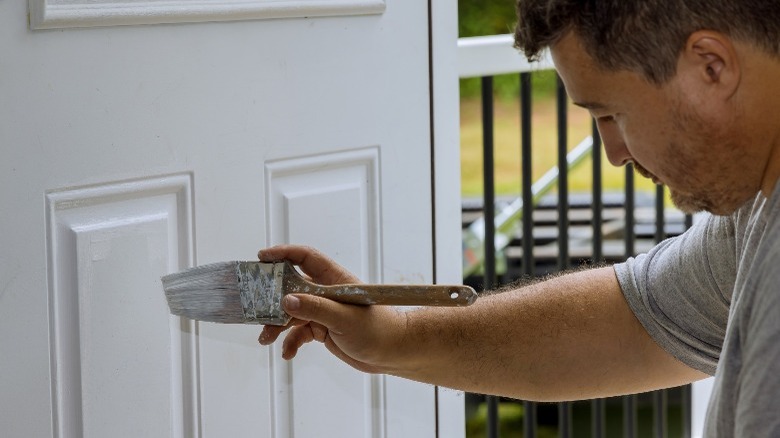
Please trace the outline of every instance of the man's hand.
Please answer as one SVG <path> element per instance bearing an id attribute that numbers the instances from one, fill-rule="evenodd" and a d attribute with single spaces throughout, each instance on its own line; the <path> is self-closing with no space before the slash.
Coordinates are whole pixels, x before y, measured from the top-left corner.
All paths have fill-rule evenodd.
<path id="1" fill-rule="evenodd" d="M 392 308 L 384 306 L 359 306 L 343 304 L 311 295 L 295 294 L 285 296 L 282 303 L 285 311 L 293 318 L 287 326 L 264 326 L 258 340 L 261 345 L 271 345 L 284 331 L 289 330 L 283 344 L 282 353 L 283 359 L 292 359 L 303 345 L 312 341 L 322 342 L 331 353 L 358 370 L 371 373 L 391 373 L 388 352 L 397 352 L 396 345 L 400 346 L 406 324 L 406 318 L 404 314 Z M 301 246 L 282 245 L 258 251 L 258 259 L 263 262 L 286 260 L 299 267 L 313 282 L 324 285 L 361 283 L 359 279 L 337 263 L 315 249 Z"/>

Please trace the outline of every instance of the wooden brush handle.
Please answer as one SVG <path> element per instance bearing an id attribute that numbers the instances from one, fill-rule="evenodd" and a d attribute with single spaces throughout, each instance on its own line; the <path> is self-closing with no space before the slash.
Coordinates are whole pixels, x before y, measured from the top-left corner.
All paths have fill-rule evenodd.
<path id="1" fill-rule="evenodd" d="M 368 305 L 429 306 L 468 306 L 476 300 L 477 294 L 471 287 L 459 285 L 395 285 L 373 284 L 354 284 L 350 285 L 338 285 L 330 286 L 314 285 L 310 292 L 305 292 L 311 294 L 325 297 L 343 303 Z"/>
<path id="2" fill-rule="evenodd" d="M 309 281 L 301 276 L 299 272 L 287 262 L 285 262 L 285 276 L 284 294 L 292 294 L 296 293 L 320 296 L 343 303 L 363 305 L 432 306 L 467 306 L 473 303 L 477 298 L 477 294 L 471 287 L 460 285 L 404 285 L 365 284 L 320 285 Z"/>

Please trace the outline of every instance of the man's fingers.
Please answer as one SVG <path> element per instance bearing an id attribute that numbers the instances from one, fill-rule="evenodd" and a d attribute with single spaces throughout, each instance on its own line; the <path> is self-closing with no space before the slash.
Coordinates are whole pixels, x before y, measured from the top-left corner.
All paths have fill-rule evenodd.
<path id="1" fill-rule="evenodd" d="M 258 342 L 263 345 L 269 345 L 276 341 L 276 340 L 283 332 L 296 326 L 302 325 L 309 322 L 296 319 L 292 319 L 287 325 L 283 326 L 267 325 L 263 326 L 263 328 L 260 335 L 259 334 Z"/>
<path id="2" fill-rule="evenodd" d="M 357 322 L 375 318 L 384 320 L 393 315 L 377 314 L 377 308 L 369 306 L 358 306 L 340 303 L 320 297 L 306 294 L 291 294 L 285 296 L 282 301 L 283 308 L 293 319 L 290 325 L 286 327 L 265 326 L 260 336 L 260 343 L 266 345 L 275 341 L 286 330 L 290 329 L 282 344 L 282 358 L 286 360 L 293 359 L 304 344 L 314 341 L 322 342 L 333 355 L 359 370 L 372 373 L 384 372 L 372 364 L 369 358 L 376 356 L 364 353 L 367 345 L 360 335 L 372 337 L 371 333 L 364 333 L 366 326 Z M 359 355 L 353 357 L 353 353 Z"/>
<path id="3" fill-rule="evenodd" d="M 311 326 L 307 324 L 307 325 L 298 326 L 292 329 L 285 339 L 282 345 L 282 358 L 286 360 L 290 360 L 296 355 L 299 348 L 303 345 L 314 340 L 314 336 L 312 332 Z"/>
<path id="4" fill-rule="evenodd" d="M 344 268 L 339 265 L 334 261 L 315 249 L 310 247 L 293 245 L 280 245 L 258 251 L 258 259 L 263 262 L 268 262 L 282 260 L 287 260 L 301 268 L 305 274 L 309 276 L 317 282 L 324 284 L 332 284 L 355 283 L 360 282 L 357 278 Z"/>
<path id="5" fill-rule="evenodd" d="M 330 300 L 310 295 L 286 295 L 282 302 L 284 309 L 293 319 L 285 326 L 265 325 L 258 338 L 258 342 L 263 345 L 269 345 L 276 341 L 283 332 L 290 330 L 285 342 L 283 351 L 287 351 L 288 341 L 291 347 L 315 340 L 325 343 L 329 330 L 339 335 L 342 331 L 340 327 L 343 322 L 349 319 L 349 305 L 340 304 Z M 305 333 L 301 331 L 305 329 Z"/>
<path id="6" fill-rule="evenodd" d="M 310 325 L 314 339 L 320 342 L 324 343 L 328 336 L 328 329 L 324 326 L 318 323 L 312 322 Z"/>
<path id="7" fill-rule="evenodd" d="M 282 302 L 285 311 L 291 316 L 298 319 L 309 321 L 320 324 L 335 334 L 339 334 L 343 333 L 342 324 L 346 321 L 352 320 L 352 315 L 350 315 L 350 310 L 354 310 L 354 306 L 342 304 L 323 298 L 311 295 L 290 294 L 285 296 Z"/>

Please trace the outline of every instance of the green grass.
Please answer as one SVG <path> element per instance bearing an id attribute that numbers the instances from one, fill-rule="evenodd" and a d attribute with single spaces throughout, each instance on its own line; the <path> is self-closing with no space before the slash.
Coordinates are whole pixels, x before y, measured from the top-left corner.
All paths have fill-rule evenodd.
<path id="1" fill-rule="evenodd" d="M 502 438 L 523 437 L 524 410 L 521 402 L 504 400 L 499 403 L 499 434 Z M 574 438 L 590 438 L 592 427 L 592 413 L 589 400 L 572 403 L 572 429 Z M 650 438 L 655 436 L 651 395 L 647 393 L 638 396 L 639 403 L 637 411 L 637 438 Z M 605 434 L 607 438 L 623 437 L 623 412 L 620 398 L 612 398 L 607 401 L 605 409 Z M 556 416 L 550 417 L 551 412 L 555 415 L 558 406 L 548 404 L 538 404 L 537 430 L 539 438 L 554 438 L 559 436 Z M 483 438 L 487 436 L 487 407 L 483 402 L 466 418 L 466 438 Z M 670 399 L 667 415 L 667 437 L 678 438 L 683 436 L 682 408 L 678 400 Z M 675 394 L 680 389 L 670 389 L 670 395 Z"/>
<path id="2" fill-rule="evenodd" d="M 523 427 L 524 411 L 523 407 L 520 403 L 508 402 L 503 402 L 498 404 L 499 428 L 499 436 L 505 438 L 523 438 Z M 487 404 L 481 404 L 473 415 L 467 420 L 466 429 L 466 436 L 469 438 L 483 438 L 487 436 Z M 541 425 L 537 427 L 537 434 L 538 438 L 554 438 L 558 437 L 557 428 Z"/>
<path id="3" fill-rule="evenodd" d="M 515 99 L 497 98 L 494 106 L 495 116 L 494 146 L 495 160 L 495 182 L 497 195 L 518 195 L 521 190 L 520 128 L 519 105 Z M 481 196 L 483 188 L 482 163 L 482 138 L 481 105 L 479 98 L 463 98 L 461 102 L 461 192 L 464 197 Z M 557 146 L 556 111 L 554 97 L 543 89 L 534 101 L 532 112 L 532 180 L 536 180 L 557 164 Z M 587 111 L 570 103 L 568 107 L 568 150 L 572 149 L 591 132 L 591 118 Z M 569 174 L 569 191 L 590 191 L 592 186 L 592 162 L 590 157 Z M 606 155 L 602 152 L 602 183 L 605 191 L 624 189 L 625 171 L 609 164 Z M 654 186 L 652 182 L 637 175 L 636 190 L 654 191 Z"/>

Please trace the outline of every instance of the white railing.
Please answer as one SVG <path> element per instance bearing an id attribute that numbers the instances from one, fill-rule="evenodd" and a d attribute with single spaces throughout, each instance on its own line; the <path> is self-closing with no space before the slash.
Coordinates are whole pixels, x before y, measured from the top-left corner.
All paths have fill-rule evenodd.
<path id="1" fill-rule="evenodd" d="M 539 62 L 530 62 L 513 47 L 514 40 L 512 34 L 462 38 L 458 39 L 458 70 L 460 78 L 465 78 L 546 70 L 554 68 L 549 52 L 545 53 Z"/>

